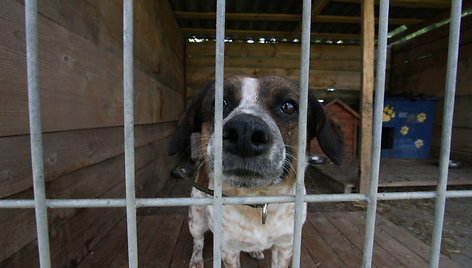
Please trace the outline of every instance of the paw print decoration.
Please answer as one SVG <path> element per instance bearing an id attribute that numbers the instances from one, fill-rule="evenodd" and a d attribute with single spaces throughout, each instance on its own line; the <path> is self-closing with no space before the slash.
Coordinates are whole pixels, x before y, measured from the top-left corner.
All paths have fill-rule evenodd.
<path id="1" fill-rule="evenodd" d="M 425 113 L 421 113 L 417 115 L 417 120 L 419 123 L 423 123 L 427 118 L 426 114 Z"/>
<path id="2" fill-rule="evenodd" d="M 419 149 L 420 148 L 424 146 L 424 141 L 421 139 L 419 139 L 415 141 L 415 147 Z"/>
<path id="3" fill-rule="evenodd" d="M 383 114 L 383 122 L 388 122 L 392 119 L 395 118 L 396 114 L 395 113 L 394 108 L 389 105 L 388 105 L 384 107 Z"/>
<path id="4" fill-rule="evenodd" d="M 401 130 L 400 131 L 401 134 L 403 135 L 407 135 L 409 132 L 409 127 L 407 126 L 402 126 Z"/>

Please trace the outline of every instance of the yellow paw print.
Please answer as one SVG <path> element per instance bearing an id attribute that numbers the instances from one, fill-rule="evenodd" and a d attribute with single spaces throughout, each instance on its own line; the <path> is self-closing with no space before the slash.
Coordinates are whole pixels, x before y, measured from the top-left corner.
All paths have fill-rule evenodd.
<path id="1" fill-rule="evenodd" d="M 419 139 L 415 141 L 415 146 L 416 148 L 420 148 L 424 146 L 424 141 L 421 139 Z"/>
<path id="2" fill-rule="evenodd" d="M 383 122 L 387 122 L 389 121 L 396 116 L 394 109 L 394 108 L 388 105 L 384 107 L 383 116 Z"/>
<path id="3" fill-rule="evenodd" d="M 401 134 L 403 135 L 407 135 L 409 131 L 409 130 L 408 126 L 403 126 L 400 131 Z"/>
<path id="4" fill-rule="evenodd" d="M 419 123 L 423 123 L 426 119 L 427 117 L 425 113 L 421 113 L 417 115 L 417 120 Z"/>

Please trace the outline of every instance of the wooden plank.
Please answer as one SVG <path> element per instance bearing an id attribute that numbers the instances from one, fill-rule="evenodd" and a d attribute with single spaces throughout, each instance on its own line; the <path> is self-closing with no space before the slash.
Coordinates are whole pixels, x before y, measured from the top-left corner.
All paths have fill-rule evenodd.
<path id="1" fill-rule="evenodd" d="M 147 73 L 151 74 L 164 84 L 175 89 L 183 90 L 183 65 L 183 41 L 177 22 L 170 11 L 171 9 L 168 1 L 159 0 L 157 1 L 136 1 L 134 7 L 134 33 L 136 37 L 134 42 L 135 52 L 135 66 Z M 63 27 L 68 31 L 79 35 L 119 57 L 122 58 L 122 4 L 118 1 L 90 1 L 85 4 L 80 1 L 65 2 L 58 0 L 49 0 L 37 7 L 39 14 Z M 168 32 L 177 34 L 167 34 Z"/>
<path id="2" fill-rule="evenodd" d="M 449 32 L 448 24 L 412 39 L 403 44 L 395 46 L 393 48 L 392 66 L 413 62 L 416 60 L 420 60 L 426 56 L 439 54 L 448 50 Z M 461 46 L 468 45 L 472 42 L 471 31 L 472 33 L 472 18 L 466 17 L 462 20 L 461 29 L 461 37 L 459 41 Z"/>
<path id="3" fill-rule="evenodd" d="M 314 70 L 310 73 L 309 82 L 311 88 L 320 88 L 324 89 L 329 88 L 352 90 L 359 90 L 361 77 L 360 76 L 360 72 L 346 71 L 336 71 Z M 299 70 L 294 69 L 272 68 L 256 68 L 234 67 L 225 67 L 225 75 L 238 74 L 243 74 L 256 77 L 261 77 L 267 75 L 277 75 L 292 79 L 299 80 Z M 200 68 L 192 67 L 188 67 L 187 82 L 188 94 L 192 95 L 200 91 L 203 86 L 209 81 L 214 80 L 214 68 L 210 67 L 204 67 Z M 195 91 L 191 89 L 195 87 Z"/>
<path id="4" fill-rule="evenodd" d="M 300 267 L 304 268 L 319 267 L 320 265 L 320 263 L 316 262 L 314 258 L 311 255 L 307 247 L 302 242 L 301 248 L 301 252 Z M 269 267 L 269 265 L 264 265 L 266 266 L 259 266 L 259 268 L 262 268 Z M 302 238 L 303 240 L 303 235 Z"/>
<path id="5" fill-rule="evenodd" d="M 296 14 L 269 13 L 225 13 L 225 20 L 239 20 L 262 21 L 299 21 L 302 15 Z M 176 11 L 173 12 L 177 19 L 193 19 L 212 20 L 216 19 L 216 12 L 196 12 Z"/>
<path id="6" fill-rule="evenodd" d="M 225 66 L 229 67 L 266 68 L 272 68 L 275 66 L 280 66 L 280 68 L 289 69 L 300 69 L 300 62 L 299 58 L 281 58 L 259 57 L 252 57 L 248 58 L 238 57 L 225 57 Z M 361 70 L 361 62 L 357 60 L 321 60 L 312 58 L 310 61 L 310 70 L 321 70 L 344 71 L 355 71 L 357 72 Z M 187 62 L 187 66 L 196 67 L 205 67 L 210 66 L 214 67 L 215 61 L 214 57 L 190 57 Z"/>
<path id="7" fill-rule="evenodd" d="M 374 87 L 374 67 L 375 35 L 374 12 L 374 0 L 367 0 L 362 2 L 361 6 L 362 10 L 362 66 L 361 91 L 360 106 L 361 113 L 360 134 L 360 150 L 359 157 L 360 161 L 359 168 L 359 189 L 360 193 L 367 193 L 370 185 L 370 179 L 372 140 L 373 103 Z"/>
<path id="8" fill-rule="evenodd" d="M 261 21 L 301 21 L 302 16 L 298 14 L 267 13 L 225 13 L 225 20 L 238 20 Z M 361 17 L 355 16 L 346 16 L 324 15 L 319 15 L 312 19 L 317 22 L 344 23 L 361 23 Z M 217 17 L 215 12 L 199 12 L 177 11 L 173 12 L 177 19 L 190 19 L 213 20 Z M 422 19 L 406 18 L 390 18 L 389 21 L 390 24 L 415 24 L 419 23 L 423 21 Z M 378 24 L 378 17 L 376 21 Z"/>
<path id="9" fill-rule="evenodd" d="M 157 215 L 164 218 L 158 229 L 152 227 L 148 229 L 144 228 L 140 230 L 146 235 L 150 237 L 150 230 L 156 230 L 151 236 L 155 237 L 150 245 L 146 246 L 143 242 L 139 249 L 144 253 L 144 257 L 140 259 L 140 267 L 155 267 L 160 266 L 165 267 L 169 267 L 171 262 L 182 226 L 186 217 L 184 214 L 162 214 L 164 215 Z M 155 216 L 141 216 L 146 218 L 151 217 L 157 217 Z"/>
<path id="10" fill-rule="evenodd" d="M 428 262 L 416 253 L 409 248 L 404 245 L 400 242 L 393 236 L 383 230 L 377 229 L 375 233 L 375 241 L 378 243 L 375 245 L 382 247 L 387 251 L 399 261 L 400 265 L 407 267 L 428 267 Z M 346 213 L 345 216 L 350 222 L 360 226 L 364 224 L 365 219 L 362 219 L 362 217 L 357 216 L 353 213 Z"/>
<path id="11" fill-rule="evenodd" d="M 119 256 L 120 250 L 127 247 L 126 222 L 126 217 L 122 217 L 124 218 L 102 239 L 78 265 L 77 268 L 100 267 L 109 267 L 110 262 L 112 262 L 115 257 Z M 127 256 L 125 251 L 123 255 Z"/>
<path id="12" fill-rule="evenodd" d="M 95 164 L 123 153 L 123 127 L 108 128 L 48 133 L 43 135 L 45 178 L 46 181 L 51 181 L 63 175 L 91 165 Z M 29 136 L 26 135 L 22 136 L 17 136 L 0 138 L 0 189 L 0 198 L 4 198 L 11 195 L 28 189 L 32 187 L 31 172 L 30 147 Z M 167 123 L 135 126 L 135 147 L 140 147 L 159 139 L 168 139 L 175 129 L 176 122 Z"/>
<path id="13" fill-rule="evenodd" d="M 122 116 L 122 63 L 121 58 L 76 34 L 68 32 L 64 28 L 41 16 L 39 18 L 40 46 L 39 65 L 41 84 L 42 127 L 45 132 L 121 125 L 123 121 Z M 25 63 L 24 40 L 20 37 L 24 31 L 23 22 L 23 6 L 18 2 L 9 0 L 0 11 L 0 30 L 3 34 L 0 40 L 0 47 L 2 58 L 0 62 L 0 73 L 9 79 L 2 81 L 0 105 L 0 136 L 20 135 L 28 133 L 28 125 L 25 72 Z M 136 105 L 135 122 L 139 124 L 177 120 L 183 111 L 183 101 L 182 94 L 169 88 L 148 74 L 135 68 L 135 101 Z"/>
<path id="14" fill-rule="evenodd" d="M 472 95 L 467 95 L 465 96 L 456 96 L 454 106 L 454 113 L 453 128 L 462 129 L 472 129 L 472 106 L 470 105 L 472 102 Z M 441 100 L 436 103 L 435 110 L 435 119 L 433 123 L 433 133 L 438 134 L 441 132 L 440 129 L 442 123 L 444 104 L 443 100 Z M 464 139 L 470 135 L 467 135 L 463 137 Z M 461 134 L 466 134 L 465 132 Z M 457 138 L 462 138 L 458 136 Z M 453 137 L 453 142 L 455 139 Z M 434 135 L 438 136 L 439 139 L 439 135 Z"/>
<path id="15" fill-rule="evenodd" d="M 358 16 L 343 16 L 323 15 L 318 15 L 315 19 L 316 22 L 340 23 L 348 23 L 359 24 L 362 22 L 362 18 Z M 389 18 L 389 24 L 392 25 L 406 25 L 415 24 L 419 23 L 423 21 L 422 19 L 408 18 Z M 378 24 L 378 18 L 375 18 L 375 23 Z"/>
<path id="16" fill-rule="evenodd" d="M 123 156 L 121 155 L 97 164 L 65 175 L 46 185 L 46 190 L 48 194 L 48 198 L 97 198 L 113 189 L 118 188 L 111 197 L 119 197 L 124 195 L 124 172 L 123 168 L 124 164 Z M 166 153 L 161 151 L 164 141 L 158 141 L 153 144 L 140 148 L 136 151 L 137 189 L 137 196 L 146 195 L 145 197 L 152 197 L 150 191 L 157 192 L 159 185 L 164 183 L 174 164 L 162 163 L 164 158 L 157 152 Z M 18 211 L 10 210 L 0 210 L 0 217 L 6 221 L 0 221 L 0 228 L 10 235 L 9 239 L 5 240 L 0 240 L 0 246 L 4 249 L 0 253 L 0 262 L 9 257 L 36 238 L 34 230 L 34 214 L 29 210 L 22 210 Z M 56 209 L 50 211 L 49 215 L 51 235 L 56 228 L 62 228 L 63 223 L 78 215 L 84 209 Z M 13 199 L 32 198 L 32 190 L 31 190 L 12 196 Z M 147 181 L 151 181 L 155 188 L 143 187 Z"/>
<path id="17" fill-rule="evenodd" d="M 394 224 L 388 220 L 381 216 L 378 216 L 376 228 L 388 234 L 406 246 L 424 259 L 429 261 L 430 255 L 430 247 L 400 227 Z M 445 267 L 452 268 L 459 267 L 459 265 L 451 260 L 446 255 L 441 254 L 440 259 L 440 267 Z"/>
<path id="18" fill-rule="evenodd" d="M 284 31 L 256 30 L 229 29 L 228 29 L 225 32 L 226 36 L 230 37 L 236 35 L 241 36 L 246 36 L 251 38 L 266 37 L 264 38 L 272 37 L 283 38 L 288 36 L 292 32 Z M 332 33 L 312 32 L 311 35 L 312 38 L 321 38 L 344 39 L 358 39 L 361 37 L 357 34 Z M 185 28 L 181 28 L 182 32 L 186 35 L 193 35 L 197 36 L 202 35 L 214 35 L 216 31 L 214 28 L 191 28 L 187 27 Z"/>
<path id="19" fill-rule="evenodd" d="M 70 264 L 79 263 L 89 252 L 116 224 L 125 214 L 124 208 L 103 208 L 97 209 L 79 209 L 76 215 L 62 219 L 59 218 L 55 219 L 55 224 L 50 225 L 51 256 L 52 262 L 60 266 Z M 4 262 L 7 266 L 18 267 L 36 267 L 37 259 L 30 256 L 36 256 L 36 241 L 33 241 Z M 147 181 L 155 178 L 157 167 L 153 161 L 144 168 L 138 171 L 136 175 L 136 186 L 138 190 Z M 124 181 L 97 198 L 124 198 Z M 57 213 L 63 213 L 69 209 L 56 209 Z M 149 189 L 144 189 L 148 197 L 150 196 Z M 17 266 L 18 262 L 22 265 Z"/>
<path id="20" fill-rule="evenodd" d="M 419 7 L 426 8 L 435 8 L 440 9 L 447 8 L 451 5 L 449 0 L 393 0 L 389 2 L 391 6 L 406 7 L 421 8 Z M 360 0 L 336 0 L 337 2 L 341 2 L 356 3 L 363 2 Z M 375 0 L 375 3 L 378 5 L 380 1 L 381 0 Z"/>
<path id="21" fill-rule="evenodd" d="M 307 218 L 314 228 L 321 234 L 323 238 L 326 242 L 331 247 L 347 266 L 353 267 L 357 267 L 361 266 L 362 262 L 362 252 L 356 247 L 347 239 L 343 236 L 341 232 L 337 229 L 320 213 L 309 213 Z"/>
<path id="22" fill-rule="evenodd" d="M 138 259 L 140 267 L 150 267 L 150 258 L 153 258 L 156 254 L 156 252 L 150 256 L 150 251 L 154 249 L 152 244 L 156 238 L 156 232 L 160 227 L 165 218 L 163 215 L 148 215 L 146 216 L 139 216 L 137 220 L 138 222 L 138 231 L 137 235 L 138 247 Z M 118 254 L 114 257 L 107 267 L 128 267 L 128 249 L 126 243 L 120 250 Z M 165 246 L 167 241 L 161 244 Z"/>
<path id="23" fill-rule="evenodd" d="M 442 97 L 444 94 L 444 89 L 446 73 L 447 49 L 445 46 L 443 51 L 433 54 L 426 54 L 422 57 L 410 61 L 404 64 L 400 64 L 392 68 L 392 83 L 391 87 L 394 92 L 406 92 L 417 95 L 423 94 L 431 96 Z M 467 96 L 472 95 L 472 82 L 468 78 L 472 73 L 472 69 L 469 65 L 469 62 L 472 57 L 472 44 L 465 44 L 460 47 L 461 55 L 458 64 L 458 75 L 456 92 L 456 96 Z M 472 34 L 472 29 L 468 32 Z"/>
<path id="24" fill-rule="evenodd" d="M 361 217 L 364 212 L 334 212 L 330 213 L 322 213 L 328 219 L 330 223 L 343 233 L 346 238 L 360 250 L 363 250 L 364 240 L 364 224 L 358 225 L 349 220 L 351 216 L 352 217 Z M 391 255 L 389 251 L 387 251 L 378 245 L 376 242 L 373 253 L 373 262 L 376 266 L 381 267 L 403 267 L 395 257 Z M 353 214 L 348 217 L 345 217 L 346 214 Z"/>
<path id="25" fill-rule="evenodd" d="M 430 18 L 416 25 L 411 25 L 413 26 L 408 27 L 408 29 L 394 36 L 393 36 L 389 39 L 389 43 L 393 43 L 404 37 L 416 32 L 422 29 L 449 18 L 450 18 L 451 13 L 450 9 L 446 9 L 438 15 L 432 18 Z M 462 6 L 462 10 L 467 10 L 471 8 L 472 6 L 472 2 L 468 1 L 463 1 Z"/>
<path id="26" fill-rule="evenodd" d="M 225 43 L 225 56 L 228 57 L 232 56 L 237 57 L 285 57 L 300 58 L 300 44 L 286 44 L 282 43 L 276 44 L 263 44 L 255 43 L 251 44 L 243 43 Z M 312 44 L 310 51 L 310 59 L 329 60 L 360 60 L 362 59 L 360 46 L 337 45 L 324 45 Z M 214 57 L 215 53 L 215 44 L 212 42 L 206 42 L 204 43 L 188 43 L 186 47 L 186 54 L 188 58 L 200 56 L 205 56 Z"/>
<path id="27" fill-rule="evenodd" d="M 343 262 L 342 258 L 337 254 L 331 246 L 324 238 L 320 232 L 313 226 L 312 222 L 308 221 L 304 224 L 302 242 L 304 246 L 313 259 L 318 265 L 320 267 L 344 267 L 348 265 Z"/>
<path id="28" fill-rule="evenodd" d="M 190 233 L 188 225 L 188 218 L 186 217 L 183 222 L 182 226 L 174 252 L 171 263 L 169 267 L 172 268 L 177 268 L 188 267 L 189 262 L 191 258 L 193 247 L 193 239 Z"/>

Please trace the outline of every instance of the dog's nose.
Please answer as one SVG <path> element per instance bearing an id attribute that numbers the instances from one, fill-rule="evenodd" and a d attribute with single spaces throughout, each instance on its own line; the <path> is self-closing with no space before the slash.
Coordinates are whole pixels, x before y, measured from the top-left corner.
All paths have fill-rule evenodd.
<path id="1" fill-rule="evenodd" d="M 223 128 L 223 146 L 225 151 L 243 157 L 256 156 L 265 153 L 269 149 L 272 139 L 269 128 L 265 122 L 255 116 L 249 115 L 238 115 L 226 122 Z"/>

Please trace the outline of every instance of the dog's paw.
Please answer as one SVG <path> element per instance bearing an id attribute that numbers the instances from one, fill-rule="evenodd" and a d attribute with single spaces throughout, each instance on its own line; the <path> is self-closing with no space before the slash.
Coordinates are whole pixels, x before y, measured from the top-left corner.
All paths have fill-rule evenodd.
<path id="1" fill-rule="evenodd" d="M 204 264 L 203 259 L 199 259 L 201 260 L 191 260 L 190 265 L 189 263 L 189 268 L 204 268 Z"/>
<path id="2" fill-rule="evenodd" d="M 260 260 L 264 259 L 264 255 L 262 251 L 252 251 L 254 252 L 249 252 L 249 255 L 253 258 L 259 260 Z"/>

